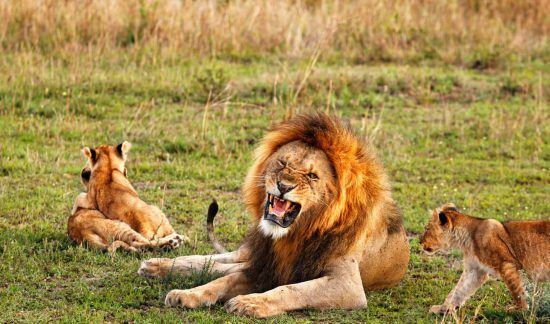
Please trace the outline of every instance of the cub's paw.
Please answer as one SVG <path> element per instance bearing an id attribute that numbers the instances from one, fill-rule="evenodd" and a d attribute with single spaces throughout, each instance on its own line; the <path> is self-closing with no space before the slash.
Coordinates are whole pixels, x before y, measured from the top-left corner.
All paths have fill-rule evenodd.
<path id="1" fill-rule="evenodd" d="M 284 313 L 285 312 L 279 311 L 257 294 L 252 294 L 248 295 L 241 295 L 233 298 L 226 302 L 225 306 L 224 306 L 227 311 L 238 315 L 262 318 L 268 317 Z"/>
<path id="2" fill-rule="evenodd" d="M 217 300 L 216 295 L 205 290 L 189 289 L 187 290 L 173 290 L 168 293 L 165 299 L 165 305 L 171 307 L 197 308 L 203 306 L 207 307 L 212 305 L 216 303 Z"/>
<path id="3" fill-rule="evenodd" d="M 188 237 L 182 234 L 180 234 L 174 233 L 163 238 L 162 246 L 164 247 L 168 247 L 174 249 L 178 248 L 179 247 L 184 243 L 186 243 L 190 241 Z"/>
<path id="4" fill-rule="evenodd" d="M 444 314 L 446 313 L 454 310 L 455 309 L 446 305 L 434 305 L 432 306 L 431 306 L 429 311 L 430 313 L 439 314 Z"/>
<path id="5" fill-rule="evenodd" d="M 175 233 L 169 242 L 172 244 L 173 248 L 176 248 L 180 246 L 181 244 L 190 242 L 190 240 L 186 235 L 180 234 Z"/>
<path id="6" fill-rule="evenodd" d="M 167 269 L 171 269 L 174 263 L 174 259 L 164 258 L 151 258 L 153 259 L 146 260 L 142 262 L 138 270 L 138 274 L 142 276 L 151 277 L 157 277 L 166 274 Z"/>

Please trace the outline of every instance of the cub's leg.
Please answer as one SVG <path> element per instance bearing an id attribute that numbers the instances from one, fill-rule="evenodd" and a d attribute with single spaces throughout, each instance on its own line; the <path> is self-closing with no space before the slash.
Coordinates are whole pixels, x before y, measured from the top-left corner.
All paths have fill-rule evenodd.
<path id="1" fill-rule="evenodd" d="M 525 310 L 529 307 L 526 301 L 526 295 L 525 290 L 523 286 L 518 268 L 513 263 L 507 262 L 502 264 L 502 265 L 498 272 L 501 278 L 506 285 L 511 294 L 514 301 L 514 305 L 508 309 L 512 310 Z"/>
<path id="2" fill-rule="evenodd" d="M 162 238 L 150 241 L 139 233 L 135 231 L 127 224 L 119 221 L 110 220 L 106 220 L 105 228 L 104 232 L 110 235 L 117 241 L 121 241 L 128 244 L 131 248 L 126 250 L 132 251 L 138 249 L 158 248 L 168 246 L 172 248 L 177 248 L 183 240 L 179 235 L 175 234 Z M 119 243 L 120 248 L 124 246 Z"/>
<path id="3" fill-rule="evenodd" d="M 120 226 L 119 222 L 106 219 L 96 210 L 82 210 L 77 214 L 76 225 L 72 228 L 71 237 L 77 236 L 78 238 L 77 242 L 81 243 L 85 240 L 90 247 L 108 251 L 113 253 L 119 248 L 132 252 L 137 252 L 136 248 L 130 245 L 132 243 L 133 235 L 128 236 L 124 227 Z"/>
<path id="4" fill-rule="evenodd" d="M 143 219 L 136 230 L 147 239 L 157 246 L 170 246 L 173 248 L 177 248 L 183 242 L 189 242 L 189 237 L 182 235 L 176 233 L 166 217 L 159 208 L 153 205 L 147 205 L 145 202 L 138 205 L 141 212 L 136 213 L 135 217 Z"/>
<path id="5" fill-rule="evenodd" d="M 173 307 L 177 307 L 194 308 L 212 305 L 219 301 L 224 301 L 238 295 L 250 293 L 252 288 L 251 284 L 244 273 L 240 271 L 238 272 L 232 273 L 201 286 L 190 289 L 182 290 L 173 290 L 168 293 L 165 300 L 165 305 Z"/>
<path id="6" fill-rule="evenodd" d="M 80 209 L 77 198 L 77 203 L 74 204 L 78 210 L 69 217 L 68 224 L 68 236 L 77 243 L 82 244 L 85 240 L 90 247 L 101 249 L 107 249 L 109 244 L 109 240 L 101 231 L 97 231 L 97 226 L 106 220 L 104 216 L 98 210 L 84 209 Z"/>
<path id="7" fill-rule="evenodd" d="M 236 296 L 228 301 L 225 306 L 228 311 L 241 315 L 257 317 L 267 317 L 285 313 L 290 311 L 308 308 L 323 309 L 339 308 L 350 309 L 357 309 L 366 306 L 366 297 L 362 286 L 360 273 L 357 260 L 347 259 L 330 269 L 327 275 L 313 280 L 278 287 L 263 293 Z"/>
<path id="8" fill-rule="evenodd" d="M 487 273 L 477 267 L 466 264 L 463 272 L 456 286 L 449 294 L 442 305 L 435 305 L 430 308 L 430 313 L 445 313 L 463 305 L 488 279 Z"/>
<path id="9" fill-rule="evenodd" d="M 120 248 L 134 252 L 140 249 L 159 247 L 145 238 L 125 223 L 119 221 L 107 219 L 104 215 L 97 210 L 89 209 L 79 209 L 76 213 L 69 218 L 68 227 L 69 236 L 78 243 L 85 241 L 92 247 L 113 252 Z"/>
<path id="10" fill-rule="evenodd" d="M 104 227 L 103 232 L 111 237 L 115 240 L 111 245 L 114 247 L 113 252 L 116 248 L 121 247 L 129 251 L 136 251 L 139 249 L 144 249 L 156 247 L 154 243 L 148 240 L 139 233 L 133 230 L 130 226 L 125 223 L 119 221 L 111 220 L 107 219 L 104 223 Z"/>
<path id="11" fill-rule="evenodd" d="M 108 246 L 107 241 L 102 238 L 102 237 L 92 233 L 85 232 L 84 234 L 83 232 L 81 237 L 84 238 L 79 242 L 78 243 L 82 244 L 85 240 L 90 247 L 95 248 L 102 250 L 107 250 Z"/>
<path id="12" fill-rule="evenodd" d="M 155 237 L 160 238 L 175 234 L 178 235 L 173 228 L 165 214 L 155 205 L 149 205 L 149 211 L 154 215 L 155 221 L 152 223 L 160 224 L 155 230 Z M 180 235 L 182 239 L 188 241 L 189 239 L 184 235 Z"/>
<path id="13" fill-rule="evenodd" d="M 114 253 L 118 248 L 121 248 L 127 251 L 132 252 L 136 252 L 139 250 L 134 247 L 130 245 L 123 241 L 115 241 L 111 243 L 107 249 L 110 253 Z"/>
<path id="14" fill-rule="evenodd" d="M 113 252 L 120 247 L 128 251 L 135 252 L 139 250 L 168 246 L 172 248 L 178 247 L 180 240 L 178 240 L 174 237 L 169 237 L 151 241 L 148 240 L 139 233 L 133 230 L 130 226 L 122 222 L 107 219 L 96 225 L 104 227 L 101 229 L 96 229 L 100 232 L 115 241 L 109 246 L 109 251 Z"/>
<path id="15" fill-rule="evenodd" d="M 162 258 L 154 258 L 142 262 L 137 273 L 143 276 L 157 277 L 175 273 L 183 275 L 188 275 L 192 273 L 206 269 L 213 273 L 218 273 L 229 274 L 243 269 L 245 264 L 246 259 L 243 258 L 243 254 L 241 249 L 233 252 L 215 255 L 198 255 L 178 257 L 174 259 Z"/>

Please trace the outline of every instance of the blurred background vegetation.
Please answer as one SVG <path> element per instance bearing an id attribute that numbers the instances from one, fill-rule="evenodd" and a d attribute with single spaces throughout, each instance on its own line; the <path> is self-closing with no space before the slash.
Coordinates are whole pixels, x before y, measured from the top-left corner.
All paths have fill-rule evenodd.
<path id="1" fill-rule="evenodd" d="M 136 1 L 116 0 L 108 1 L 6 0 L 0 3 L 0 44 L 3 51 L 33 53 L 46 56 L 68 57 L 78 55 L 100 56 L 115 50 L 123 49 L 134 55 L 150 56 L 151 60 L 206 56 L 248 60 L 271 54 L 292 58 L 308 57 L 319 51 L 323 60 L 342 60 L 355 63 L 380 62 L 409 62 L 434 61 L 481 69 L 502 66 L 511 61 L 530 61 L 548 58 L 549 51 L 547 39 L 550 28 L 548 10 L 550 2 L 546 0 L 457 0 L 441 1 L 433 0 L 347 1 L 325 0 L 295 1 L 247 1 L 243 0 L 231 1 L 142 0 Z"/>

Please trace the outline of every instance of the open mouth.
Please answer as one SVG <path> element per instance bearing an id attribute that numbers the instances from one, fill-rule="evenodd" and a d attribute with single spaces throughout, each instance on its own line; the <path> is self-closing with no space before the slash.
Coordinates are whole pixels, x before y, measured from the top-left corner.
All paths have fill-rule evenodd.
<path id="1" fill-rule="evenodd" d="M 291 225 L 300 212 L 301 206 L 300 204 L 279 198 L 273 195 L 268 193 L 267 198 L 264 214 L 264 219 L 272 222 L 284 228 L 286 228 Z"/>

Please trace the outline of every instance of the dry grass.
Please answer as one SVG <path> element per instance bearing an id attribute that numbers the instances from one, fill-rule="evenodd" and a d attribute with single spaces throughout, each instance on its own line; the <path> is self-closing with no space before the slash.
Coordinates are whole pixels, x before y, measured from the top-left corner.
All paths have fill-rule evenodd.
<path id="1" fill-rule="evenodd" d="M 61 1 L 57 0 L 5 0 L 0 3 L 0 47 L 9 51 L 38 50 L 45 52 L 59 51 L 75 53 L 92 48 L 101 51 L 124 47 L 137 49 L 153 48 L 160 53 L 183 55 L 255 55 L 276 54 L 294 57 L 310 56 L 318 49 L 324 57 L 339 56 L 359 62 L 433 59 L 455 64 L 469 64 L 479 68 L 490 67 L 508 57 L 517 57 L 528 60 L 549 55 L 547 41 L 550 29 L 550 18 L 545 14 L 550 6 L 550 0 L 448 0 L 339 1 L 333 0 L 287 1 L 229 1 L 141 0 L 137 1 L 114 0 Z"/>

